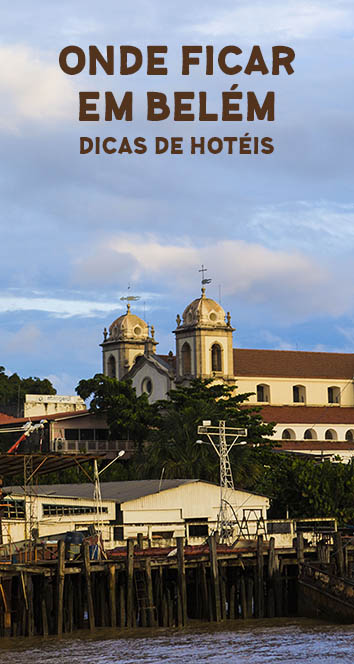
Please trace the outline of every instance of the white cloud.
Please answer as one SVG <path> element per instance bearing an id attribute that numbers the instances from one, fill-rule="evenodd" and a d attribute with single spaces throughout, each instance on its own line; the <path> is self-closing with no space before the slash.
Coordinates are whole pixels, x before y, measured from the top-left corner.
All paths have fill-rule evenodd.
<path id="1" fill-rule="evenodd" d="M 74 90 L 71 83 L 61 71 L 57 62 L 53 63 L 51 55 L 42 53 L 21 44 L 8 46 L 0 46 L 0 60 L 2 64 L 0 71 L 0 94 L 2 101 L 0 109 L 0 129 L 18 132 L 22 124 L 29 121 L 44 123 L 61 120 L 73 116 L 74 100 Z"/>
<path id="2" fill-rule="evenodd" d="M 323 265 L 312 257 L 298 251 L 270 249 L 260 244 L 236 240 L 205 241 L 202 246 L 196 247 L 187 239 L 170 243 L 164 243 L 153 236 L 129 235 L 124 234 L 114 237 L 98 248 L 97 253 L 87 258 L 81 258 L 77 267 L 82 279 L 87 272 L 92 280 L 104 277 L 106 260 L 112 261 L 113 252 L 117 253 L 117 267 L 123 258 L 125 267 L 131 263 L 131 278 L 137 283 L 142 283 L 152 289 L 170 293 L 172 297 L 182 293 L 189 294 L 192 282 L 197 280 L 198 269 L 203 262 L 208 268 L 207 276 L 213 278 L 213 285 L 222 284 L 224 297 L 243 299 L 253 306 L 267 306 L 284 320 L 325 314 L 338 315 L 348 310 L 354 303 L 350 288 L 343 287 L 339 292 L 334 275 L 335 266 Z"/>
<path id="3" fill-rule="evenodd" d="M 193 26 L 192 30 L 204 35 L 219 37 L 230 35 L 237 36 L 238 40 L 243 39 L 252 39 L 254 44 L 258 39 L 271 40 L 275 38 L 284 39 L 307 39 L 313 37 L 323 37 L 328 34 L 332 34 L 336 30 L 349 30 L 354 22 L 353 5 L 346 0 L 340 0 L 334 3 L 316 0 L 308 2 L 301 0 L 270 0 L 266 2 L 259 0 L 254 2 L 238 2 L 238 8 L 225 12 L 218 11 L 215 17 Z"/>
<path id="4" fill-rule="evenodd" d="M 100 302 L 88 300 L 81 300 L 60 299 L 45 297 L 30 297 L 32 296 L 23 297 L 14 295 L 8 296 L 0 295 L 0 313 L 4 313 L 20 311 L 42 311 L 63 318 L 75 316 L 81 316 L 92 317 L 102 315 L 120 309 L 125 308 L 116 302 Z"/>

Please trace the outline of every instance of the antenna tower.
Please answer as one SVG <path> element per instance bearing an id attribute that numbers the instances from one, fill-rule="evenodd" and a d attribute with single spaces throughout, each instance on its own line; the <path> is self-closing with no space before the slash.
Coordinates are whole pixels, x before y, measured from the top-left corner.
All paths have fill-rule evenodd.
<path id="1" fill-rule="evenodd" d="M 240 526 L 235 509 L 236 506 L 232 506 L 234 484 L 229 456 L 231 449 L 236 445 L 245 445 L 246 441 L 237 442 L 239 438 L 247 436 L 247 428 L 226 427 L 225 421 L 219 421 L 219 426 L 212 426 L 210 421 L 204 421 L 202 425 L 198 426 L 198 434 L 205 434 L 208 438 L 211 445 L 219 457 L 220 463 L 220 504 L 217 522 L 217 530 L 220 542 L 230 544 L 233 540 L 234 529 L 236 525 Z M 203 443 L 207 441 L 196 441 L 199 443 Z M 228 438 L 233 440 L 228 442 Z"/>

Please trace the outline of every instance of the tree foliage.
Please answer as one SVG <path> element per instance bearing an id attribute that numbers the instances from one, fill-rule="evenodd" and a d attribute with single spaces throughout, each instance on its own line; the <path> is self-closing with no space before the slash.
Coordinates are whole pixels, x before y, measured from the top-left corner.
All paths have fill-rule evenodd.
<path id="1" fill-rule="evenodd" d="M 274 518 L 284 518 L 288 508 L 290 517 L 304 518 L 329 517 L 336 517 L 340 523 L 354 523 L 354 463 L 334 463 L 328 460 L 321 463 L 309 459 L 265 452 L 262 456 L 264 470 L 258 481 L 258 490 L 270 496 L 272 500 L 270 515 Z"/>
<path id="2" fill-rule="evenodd" d="M 0 411 L 13 416 L 21 416 L 26 393 L 27 394 L 44 394 L 55 395 L 56 391 L 51 382 L 47 379 L 42 379 L 35 377 L 22 378 L 16 373 L 9 376 L 5 373 L 5 368 L 0 365 Z"/>
<path id="3" fill-rule="evenodd" d="M 86 380 L 81 380 L 76 388 L 78 395 L 85 400 L 91 398 L 90 409 L 93 413 L 102 412 L 106 413 L 106 417 L 111 439 L 133 440 L 139 448 L 148 437 L 149 429 L 154 423 L 154 408 L 150 405 L 146 393 L 138 397 L 130 380 L 121 381 L 97 373 L 93 378 Z"/>
<path id="4" fill-rule="evenodd" d="M 231 458 L 235 480 L 244 484 L 249 483 L 251 476 L 255 477 L 259 471 L 257 464 L 257 456 L 258 446 L 269 444 L 268 436 L 273 433 L 273 425 L 263 423 L 258 408 L 244 406 L 250 394 L 235 394 L 235 388 L 224 384 L 212 384 L 211 380 L 194 379 L 188 386 L 180 386 L 170 391 L 169 398 L 156 403 L 157 416 L 155 428 L 150 432 L 151 445 L 145 448 L 143 456 L 137 463 L 137 474 L 146 477 L 159 477 L 163 471 L 165 478 L 197 478 L 212 481 L 219 481 L 219 460 L 214 450 L 207 444 L 203 445 L 197 444 L 197 427 L 205 420 L 210 420 L 213 425 L 217 426 L 220 420 L 225 420 L 227 426 L 246 428 L 248 432 L 246 440 L 252 443 L 252 447 L 233 448 Z"/>

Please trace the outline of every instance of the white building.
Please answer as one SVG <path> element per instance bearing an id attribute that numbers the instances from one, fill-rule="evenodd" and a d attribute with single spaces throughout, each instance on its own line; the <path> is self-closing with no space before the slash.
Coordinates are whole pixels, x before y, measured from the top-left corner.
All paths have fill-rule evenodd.
<path id="1" fill-rule="evenodd" d="M 333 353 L 233 348 L 233 329 L 230 316 L 217 302 L 207 297 L 202 287 L 202 294 L 185 308 L 182 318 L 177 314 L 177 326 L 174 331 L 176 342 L 176 354 L 160 355 L 156 353 L 156 343 L 153 326 L 150 333 L 146 323 L 128 309 L 126 313 L 115 320 L 105 333 L 102 345 L 103 357 L 103 372 L 110 376 L 131 378 L 138 395 L 145 392 L 152 401 L 165 398 L 171 388 L 189 383 L 192 378 L 209 378 L 237 387 L 239 393 L 253 393 L 249 400 L 249 404 L 263 407 L 262 413 L 266 421 L 276 423 L 275 438 L 291 446 L 296 451 L 298 442 L 307 444 L 307 449 L 311 449 L 312 440 L 316 449 L 333 449 L 333 445 L 337 440 L 346 458 L 354 455 L 354 353 Z"/>
<path id="2" fill-rule="evenodd" d="M 197 480 L 143 480 L 142 481 L 108 482 L 101 484 L 102 510 L 98 515 L 92 484 L 41 485 L 33 488 L 33 496 L 25 495 L 22 487 L 5 487 L 7 507 L 2 511 L 2 534 L 4 543 L 22 541 L 29 530 L 35 528 L 39 537 L 52 537 L 72 530 L 83 531 L 91 525 L 103 526 L 103 538 L 107 549 L 124 543 L 128 537 L 136 538 L 140 532 L 151 545 L 166 546 L 174 542 L 175 537 L 184 536 L 190 544 L 200 543 L 216 529 L 220 503 L 220 486 Z M 237 489 L 229 494 L 232 505 L 245 535 L 264 531 L 269 501 L 268 497 Z"/>

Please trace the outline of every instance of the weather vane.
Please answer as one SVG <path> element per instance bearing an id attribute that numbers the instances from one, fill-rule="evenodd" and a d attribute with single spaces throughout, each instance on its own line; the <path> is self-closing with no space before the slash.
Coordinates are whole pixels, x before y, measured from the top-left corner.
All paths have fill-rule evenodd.
<path id="1" fill-rule="evenodd" d="M 128 294 L 129 295 L 120 297 L 120 300 L 123 301 L 128 301 L 128 302 L 132 301 L 136 301 L 141 299 L 140 296 L 138 296 L 130 295 L 129 292 L 131 288 L 130 284 L 128 284 Z"/>
<path id="2" fill-rule="evenodd" d="M 205 278 L 205 272 L 207 271 L 207 267 L 206 269 L 202 263 L 201 269 L 198 270 L 202 273 L 202 277 L 201 284 L 204 285 L 211 283 L 212 279 L 210 278 Z"/>

